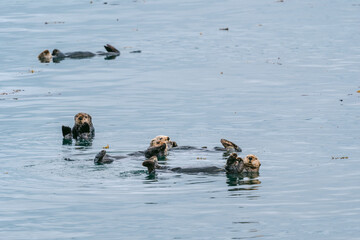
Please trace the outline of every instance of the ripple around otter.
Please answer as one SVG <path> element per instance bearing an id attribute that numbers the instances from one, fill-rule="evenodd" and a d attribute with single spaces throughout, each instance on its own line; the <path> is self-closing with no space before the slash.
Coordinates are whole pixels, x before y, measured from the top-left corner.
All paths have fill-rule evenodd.
<path id="1" fill-rule="evenodd" d="M 360 222 L 360 203 L 359 94 L 360 62 L 359 7 L 352 1 L 257 1 L 245 0 L 115 1 L 104 4 L 100 1 L 21 1 L 0 1 L 1 50 L 0 97 L 0 162 L 0 231 L 7 240 L 34 239 L 95 239 L 340 239 L 357 239 Z M 227 155 L 213 150 L 221 138 L 230 139 L 242 148 L 241 156 L 252 153 L 258 156 L 262 164 L 259 176 L 233 176 L 224 174 L 189 174 L 164 171 L 150 177 L 142 166 L 143 154 L 136 154 L 104 166 L 93 165 L 94 156 L 105 146 L 109 145 L 109 154 L 126 156 L 136 151 L 144 151 L 152 138 L 161 134 L 168 135 L 181 146 L 192 146 L 185 149 L 174 149 L 161 164 L 171 167 L 224 166 Z M 61 125 L 73 126 L 73 115 L 79 112 L 91 113 L 97 135 L 90 146 L 62 145 Z M 103 57 L 77 60 L 67 59 L 58 63 L 40 63 L 36 57 L 44 50 L 58 48 L 65 52 L 80 51 L 98 52 L 106 43 L 111 43 L 122 52 L 116 59 L 105 61 Z M 141 48 L 141 54 L 130 53 Z"/>

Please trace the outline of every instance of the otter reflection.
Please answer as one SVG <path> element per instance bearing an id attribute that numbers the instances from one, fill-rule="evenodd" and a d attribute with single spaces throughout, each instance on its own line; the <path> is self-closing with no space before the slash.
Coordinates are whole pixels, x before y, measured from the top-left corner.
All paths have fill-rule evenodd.
<path id="1" fill-rule="evenodd" d="M 234 174 L 229 174 L 231 173 L 226 174 L 227 179 L 226 182 L 228 186 L 232 186 L 249 185 L 257 185 L 262 183 L 260 182 L 262 181 L 258 180 L 259 175 L 258 171 L 257 173 L 251 172 L 246 172 L 248 173 Z M 250 188 L 237 188 L 229 189 L 229 191 L 246 190 L 257 190 L 257 187 L 259 186 L 254 186 Z"/>

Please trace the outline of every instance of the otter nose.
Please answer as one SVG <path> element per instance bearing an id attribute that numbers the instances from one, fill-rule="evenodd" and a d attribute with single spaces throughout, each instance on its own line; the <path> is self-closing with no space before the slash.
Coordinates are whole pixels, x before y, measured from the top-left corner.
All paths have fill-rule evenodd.
<path id="1" fill-rule="evenodd" d="M 79 117 L 80 122 L 83 118 L 82 115 L 81 117 Z"/>

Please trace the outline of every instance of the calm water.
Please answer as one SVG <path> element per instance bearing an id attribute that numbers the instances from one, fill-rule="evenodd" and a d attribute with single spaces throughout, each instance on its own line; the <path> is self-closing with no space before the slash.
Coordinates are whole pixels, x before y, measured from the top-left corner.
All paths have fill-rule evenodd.
<path id="1" fill-rule="evenodd" d="M 0 1 L 0 122 L 1 137 L 0 142 L 0 231 L 2 239 L 249 239 L 359 239 L 360 211 L 360 151 L 359 146 L 360 90 L 360 1 L 312 1 L 236 0 L 216 1 L 115 0 L 103 5 L 103 1 Z M 255 153 L 262 162 L 259 176 L 254 178 L 202 174 L 194 175 L 159 172 L 155 178 L 150 179 L 142 165 L 143 157 L 130 157 L 105 166 L 94 166 L 94 155 L 109 143 L 109 154 L 122 155 L 147 148 L 150 139 L 161 134 L 168 135 L 180 145 L 212 148 L 220 145 L 220 138 L 228 138 L 243 148 L 243 154 Z M 62 146 L 61 125 L 73 125 L 73 116 L 78 112 L 86 112 L 92 115 L 97 134 L 92 146 Z M 102 57 L 79 60 L 65 60 L 60 63 L 40 63 L 36 56 L 43 50 L 57 48 L 65 52 L 78 50 L 99 51 L 108 42 L 121 50 L 121 56 L 113 60 L 106 60 Z M 221 152 L 172 151 L 164 164 L 171 166 L 224 166 L 225 160 Z M 142 50 L 141 54 L 131 54 L 135 50 Z M 218 30 L 227 27 L 229 31 Z"/>

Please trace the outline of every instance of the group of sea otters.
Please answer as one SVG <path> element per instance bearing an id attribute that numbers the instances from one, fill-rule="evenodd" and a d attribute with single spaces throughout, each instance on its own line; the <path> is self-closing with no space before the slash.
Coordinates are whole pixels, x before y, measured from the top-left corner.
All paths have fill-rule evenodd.
<path id="1" fill-rule="evenodd" d="M 180 167 L 172 168 L 158 164 L 158 160 L 165 158 L 171 148 L 183 149 L 175 142 L 170 140 L 169 136 L 158 136 L 151 140 L 150 145 L 143 153 L 146 159 L 143 161 L 142 165 L 148 169 L 149 174 L 154 174 L 159 169 L 166 169 L 173 172 L 194 173 L 198 173 L 202 172 L 207 173 L 226 171 L 224 172 L 233 174 L 248 173 L 258 173 L 261 165 L 260 161 L 255 155 L 251 154 L 248 155 L 244 158 L 239 157 L 236 152 L 242 152 L 241 148 L 232 142 L 222 138 L 220 141 L 224 148 L 215 147 L 215 150 L 227 152 L 229 156 L 224 167 L 225 168 L 213 167 L 202 167 L 182 168 Z M 73 138 L 74 140 L 82 142 L 91 142 L 96 133 L 93 125 L 91 116 L 86 113 L 77 113 L 74 118 L 75 122 L 73 128 L 66 126 L 62 126 L 63 140 L 65 144 L 71 143 Z M 105 59 L 113 59 L 120 55 L 120 51 L 111 45 L 107 43 L 104 47 L 107 52 L 99 51 L 95 53 L 84 51 L 79 51 L 64 53 L 57 49 L 53 50 L 51 54 L 49 50 L 45 50 L 38 55 L 38 59 L 44 63 L 49 63 L 51 60 L 56 63 L 68 58 L 76 59 L 89 58 L 96 56 L 96 55 L 105 56 Z M 104 149 L 95 156 L 94 163 L 97 164 L 105 164 L 112 163 L 115 159 L 124 158 L 120 156 L 117 157 L 108 155 Z M 133 53 L 138 52 L 142 52 L 140 51 L 133 51 Z M 182 148 L 187 150 L 187 147 Z"/>
<path id="2" fill-rule="evenodd" d="M 156 170 L 165 169 L 169 171 L 184 173 L 207 173 L 224 172 L 232 174 L 249 173 L 258 173 L 261 165 L 260 161 L 255 155 L 251 154 L 248 155 L 244 158 L 239 157 L 236 152 L 242 152 L 241 148 L 232 142 L 225 139 L 220 140 L 224 148 L 215 147 L 215 150 L 225 151 L 230 154 L 223 169 L 222 168 L 213 166 L 209 167 L 197 167 L 183 168 L 179 167 L 173 168 L 158 164 L 158 159 L 162 159 L 167 155 L 169 150 L 178 148 L 181 149 L 174 140 L 172 142 L 168 136 L 158 136 L 151 140 L 150 145 L 143 153 L 146 159 L 143 161 L 142 165 L 148 169 L 149 174 L 154 174 Z M 66 126 L 62 126 L 63 141 L 66 143 L 71 143 L 73 138 L 77 141 L 91 141 L 95 135 L 95 130 L 93 125 L 91 116 L 86 113 L 77 113 L 74 118 L 75 122 L 73 128 Z M 121 157 L 114 157 L 107 154 L 105 150 L 102 150 L 95 156 L 94 161 L 95 164 L 108 164 Z"/>
<path id="3" fill-rule="evenodd" d="M 91 58 L 95 56 L 105 56 L 105 59 L 108 60 L 114 59 L 118 56 L 120 55 L 120 51 L 113 46 L 109 44 L 103 45 L 106 50 L 106 52 L 102 51 L 98 51 L 95 53 L 88 51 L 80 51 L 70 52 L 64 53 L 57 49 L 54 49 L 51 53 L 49 50 L 45 50 L 38 55 L 38 58 L 40 62 L 45 63 L 50 63 L 52 60 L 54 63 L 58 63 L 63 60 L 67 58 L 74 59 L 78 59 Z M 141 50 L 136 50 L 134 51 L 130 51 L 130 53 L 141 53 Z"/>

